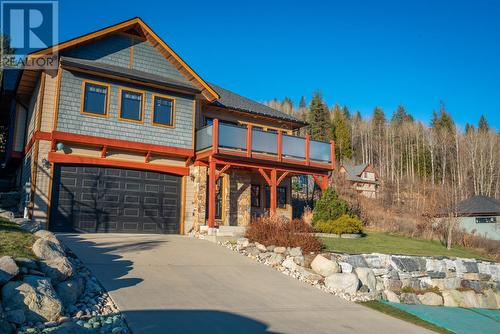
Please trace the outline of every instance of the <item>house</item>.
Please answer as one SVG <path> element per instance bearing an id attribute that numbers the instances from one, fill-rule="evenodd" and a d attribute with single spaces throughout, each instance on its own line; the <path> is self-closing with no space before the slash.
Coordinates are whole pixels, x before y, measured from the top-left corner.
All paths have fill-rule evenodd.
<path id="1" fill-rule="evenodd" d="M 483 196 L 474 196 L 457 204 L 457 208 L 455 213 L 457 217 L 458 225 L 466 231 L 470 233 L 473 233 L 484 236 L 491 239 L 500 240 L 500 200 L 491 197 Z"/>
<path id="2" fill-rule="evenodd" d="M 376 174 L 372 165 L 367 163 L 363 164 L 355 165 L 344 164 L 339 168 L 339 172 L 342 174 L 352 187 L 354 189 L 359 193 L 364 196 L 368 198 L 376 198 L 379 186 L 379 182 Z"/>
<path id="3" fill-rule="evenodd" d="M 16 187 L 24 191 L 22 207 L 26 216 L 53 231 L 154 233 L 185 233 L 205 227 L 212 229 L 224 226 L 246 226 L 252 217 L 270 213 L 291 217 L 291 175 L 311 175 L 322 189 L 327 187 L 329 174 L 335 167 L 333 142 L 321 142 L 292 135 L 305 124 L 301 120 L 251 100 L 204 80 L 147 25 L 139 18 L 134 18 L 30 54 L 29 60 L 53 54 L 58 57 L 59 67 L 54 70 L 9 70 L 4 72 L 5 82 L 11 82 L 14 75 L 16 84 L 3 88 L 1 118 L 7 120 L 9 131 L 3 162 L 4 169 L 14 171 Z"/>

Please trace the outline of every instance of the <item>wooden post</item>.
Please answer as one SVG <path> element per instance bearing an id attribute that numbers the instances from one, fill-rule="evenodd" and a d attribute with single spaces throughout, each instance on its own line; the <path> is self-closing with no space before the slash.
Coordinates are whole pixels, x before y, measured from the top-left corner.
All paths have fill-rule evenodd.
<path id="1" fill-rule="evenodd" d="M 330 147 L 331 163 L 332 169 L 335 169 L 336 167 L 335 150 L 335 143 L 332 139 L 330 142 Z"/>
<path id="2" fill-rule="evenodd" d="M 272 217 L 276 214 L 277 204 L 277 173 L 276 169 L 272 169 L 271 171 L 271 175 L 270 196 L 270 213 Z"/>
<path id="3" fill-rule="evenodd" d="M 218 134 L 219 128 L 219 121 L 216 117 L 215 119 L 213 119 L 212 129 L 213 133 L 212 138 L 212 152 L 213 154 L 217 154 L 218 152 L 218 138 L 219 132 Z"/>
<path id="4" fill-rule="evenodd" d="M 306 165 L 310 165 L 310 138 L 309 134 L 306 134 L 305 139 L 305 151 Z"/>
<path id="5" fill-rule="evenodd" d="M 247 156 L 247 157 L 251 157 L 252 155 L 252 133 L 253 125 L 249 124 L 247 126 L 246 142 Z"/>
<path id="6" fill-rule="evenodd" d="M 277 149 L 278 161 L 281 162 L 282 162 L 282 132 L 283 131 L 279 130 L 277 132 Z"/>
<path id="7" fill-rule="evenodd" d="M 216 164 L 213 158 L 211 157 L 209 158 L 208 189 L 209 187 L 207 202 L 208 200 L 208 227 L 212 229 L 215 225 L 215 219 L 216 185 L 216 177 L 215 173 L 216 169 Z"/>

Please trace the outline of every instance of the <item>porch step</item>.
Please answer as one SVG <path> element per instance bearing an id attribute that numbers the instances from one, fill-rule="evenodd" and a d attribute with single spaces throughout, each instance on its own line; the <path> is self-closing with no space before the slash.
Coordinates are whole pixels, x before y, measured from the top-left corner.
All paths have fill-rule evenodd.
<path id="1" fill-rule="evenodd" d="M 241 226 L 220 226 L 217 230 L 216 235 L 219 237 L 225 236 L 232 237 L 241 237 L 245 234 L 246 228 L 247 227 Z"/>

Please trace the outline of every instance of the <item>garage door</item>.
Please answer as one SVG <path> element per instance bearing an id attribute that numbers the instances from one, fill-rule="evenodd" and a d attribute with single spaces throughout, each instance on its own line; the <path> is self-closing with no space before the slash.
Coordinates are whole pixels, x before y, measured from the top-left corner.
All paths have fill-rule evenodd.
<path id="1" fill-rule="evenodd" d="M 56 165 L 54 167 L 51 211 L 49 228 L 54 231 L 75 232 L 149 233 L 179 233 L 180 215 L 181 177 L 173 175 L 155 172 L 81 165 Z"/>

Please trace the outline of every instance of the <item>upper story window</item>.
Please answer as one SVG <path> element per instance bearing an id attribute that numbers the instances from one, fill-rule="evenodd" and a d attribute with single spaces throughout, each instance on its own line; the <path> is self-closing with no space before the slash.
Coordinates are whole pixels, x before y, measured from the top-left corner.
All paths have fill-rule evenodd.
<path id="1" fill-rule="evenodd" d="M 153 95 L 153 124 L 162 126 L 173 127 L 175 118 L 175 99 L 170 97 L 165 96 Z"/>
<path id="2" fill-rule="evenodd" d="M 496 216 L 491 216 L 493 217 L 476 217 L 476 222 L 477 224 L 488 223 L 496 223 L 497 221 Z"/>
<path id="3" fill-rule="evenodd" d="M 135 122 L 143 122 L 143 118 L 144 94 L 143 92 L 126 89 L 120 89 L 119 119 Z"/>
<path id="4" fill-rule="evenodd" d="M 96 116 L 107 116 L 108 103 L 109 85 L 102 84 L 91 82 L 83 82 L 83 92 L 82 113 L 90 114 Z"/>

